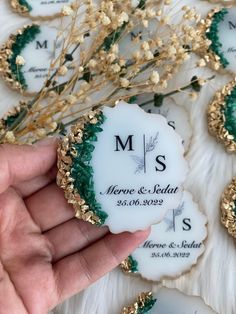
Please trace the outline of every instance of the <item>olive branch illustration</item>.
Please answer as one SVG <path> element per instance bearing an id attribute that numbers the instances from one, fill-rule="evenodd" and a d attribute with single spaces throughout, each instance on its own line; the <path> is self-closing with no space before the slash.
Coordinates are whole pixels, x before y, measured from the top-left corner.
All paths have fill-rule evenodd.
<path id="1" fill-rule="evenodd" d="M 164 221 L 168 226 L 166 230 L 166 232 L 173 231 L 171 230 L 175 231 L 176 227 L 175 220 L 176 222 L 176 217 L 181 215 L 183 211 L 184 207 L 184 202 L 177 207 L 177 208 L 172 210 L 172 218 L 170 219 L 166 217 L 165 216 Z"/>
<path id="2" fill-rule="evenodd" d="M 158 142 L 158 139 L 159 133 L 158 131 L 154 137 L 152 136 L 150 137 L 148 142 L 146 144 L 146 137 L 144 133 L 143 138 L 143 156 L 141 157 L 136 155 L 132 155 L 131 157 L 135 162 L 137 165 L 135 172 L 135 174 L 142 172 L 146 173 L 146 155 L 154 150 Z"/>

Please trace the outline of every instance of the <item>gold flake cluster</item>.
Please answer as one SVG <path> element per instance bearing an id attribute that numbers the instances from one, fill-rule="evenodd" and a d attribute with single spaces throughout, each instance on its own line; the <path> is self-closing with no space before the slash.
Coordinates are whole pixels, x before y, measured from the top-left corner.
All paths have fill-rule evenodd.
<path id="1" fill-rule="evenodd" d="M 61 140 L 58 149 L 58 161 L 57 163 L 58 167 L 57 182 L 58 186 L 64 189 L 65 197 L 70 205 L 71 203 L 75 211 L 75 217 L 94 224 L 100 224 L 100 218 L 93 213 L 90 209 L 88 204 L 86 204 L 85 200 L 81 198 L 79 194 L 74 187 L 74 180 L 71 175 L 72 157 L 77 156 L 77 151 L 73 148 L 73 144 L 82 143 L 83 137 L 83 130 L 86 124 L 95 124 L 98 122 L 96 116 L 100 113 L 99 109 L 82 116 L 78 123 L 71 127 L 70 133 Z"/>
<path id="2" fill-rule="evenodd" d="M 24 7 L 26 6 L 20 4 L 19 1 L 20 0 L 11 0 L 10 3 L 11 6 L 14 11 L 21 14 L 22 15 L 27 16 L 29 15 L 29 11 L 28 11 L 27 7 Z"/>
<path id="3" fill-rule="evenodd" d="M 235 239 L 236 237 L 236 211 L 235 213 L 236 205 L 235 206 L 236 198 L 236 178 L 233 178 L 232 182 L 228 185 L 223 194 L 221 200 L 221 220 L 223 224 L 227 229 L 230 235 L 232 235 Z"/>
<path id="4" fill-rule="evenodd" d="M 209 132 L 214 136 L 222 143 L 223 143 L 225 147 L 228 152 L 235 152 L 236 150 L 236 143 L 234 139 L 234 136 L 230 134 L 228 130 L 224 127 L 225 121 L 225 116 L 223 112 L 223 110 L 226 104 L 225 100 L 226 96 L 230 95 L 232 90 L 236 85 L 236 77 L 234 80 L 230 82 L 225 86 L 223 88 L 221 91 L 217 92 L 212 102 L 209 104 L 207 113 L 208 125 Z"/>
<path id="5" fill-rule="evenodd" d="M 153 296 L 152 292 L 148 292 L 144 293 L 144 292 L 138 296 L 137 300 L 133 305 L 126 307 L 124 307 L 121 314 L 138 314 L 139 309 L 144 307 L 146 302 L 152 299 L 153 297 Z"/>
<path id="6" fill-rule="evenodd" d="M 15 90 L 16 90 L 22 93 L 24 92 L 22 86 L 15 78 L 12 72 L 11 73 L 10 65 L 8 61 L 12 54 L 12 47 L 16 40 L 17 36 L 17 35 L 21 35 L 24 31 L 26 29 L 32 25 L 27 25 L 22 28 L 17 30 L 15 34 L 11 34 L 11 35 L 4 45 L 1 46 L 0 51 L 0 73 L 8 85 Z M 20 59 L 23 63 L 23 60 L 21 56 L 18 56 L 18 65 L 23 65 L 21 64 L 20 63 Z"/>
<path id="7" fill-rule="evenodd" d="M 131 262 L 129 257 L 127 258 L 120 263 L 120 265 L 122 269 L 125 273 L 132 273 L 131 269 L 132 267 Z"/>
<path id="8" fill-rule="evenodd" d="M 218 70 L 223 67 L 221 66 L 220 57 L 213 52 L 210 48 L 211 42 L 206 36 L 206 33 L 208 33 L 212 24 L 213 18 L 215 14 L 221 10 L 221 8 L 219 7 L 215 7 L 217 8 L 212 9 L 207 15 L 205 19 L 201 19 L 198 25 L 198 29 L 202 37 L 202 44 L 199 48 L 197 52 L 202 58 L 201 61 L 202 63 L 205 62 L 205 64 L 210 66 L 213 70 Z"/>

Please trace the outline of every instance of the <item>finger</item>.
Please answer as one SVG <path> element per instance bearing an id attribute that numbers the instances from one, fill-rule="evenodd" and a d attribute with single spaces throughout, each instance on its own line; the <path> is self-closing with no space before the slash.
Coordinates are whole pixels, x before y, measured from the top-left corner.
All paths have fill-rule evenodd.
<path id="1" fill-rule="evenodd" d="M 57 141 L 53 138 L 48 138 L 34 145 L 16 145 L 4 144 L 0 145 L 0 194 L 4 191 L 10 186 L 18 183 L 22 181 L 30 180 L 33 178 L 47 173 L 56 161 L 56 151 Z"/>
<path id="2" fill-rule="evenodd" d="M 0 313 L 2 314 L 7 311 L 9 313 L 20 313 L 18 314 L 26 313 L 26 310 L 23 303 L 18 294 L 16 294 L 15 288 L 9 276 L 2 266 L 1 261 L 0 263 Z"/>
<path id="3" fill-rule="evenodd" d="M 53 263 L 68 255 L 70 255 L 90 245 L 104 236 L 108 233 L 108 229 L 104 227 L 97 227 L 87 222 L 74 218 L 50 230 L 44 234 L 47 239 L 51 244 L 53 249 L 52 248 L 53 254 Z"/>
<path id="4" fill-rule="evenodd" d="M 13 186 L 20 194 L 23 198 L 24 198 L 28 197 L 41 189 L 46 186 L 53 181 L 55 181 L 56 176 L 57 172 L 57 167 L 55 164 L 46 174 L 39 176 L 27 181 L 23 182 L 20 183 Z"/>
<path id="5" fill-rule="evenodd" d="M 67 257 L 61 260 L 54 265 L 54 271 L 57 279 L 58 289 L 60 296 L 60 302 L 85 288 L 92 283 L 114 268 L 123 260 L 141 243 L 146 239 L 150 231 L 142 231 L 132 234 L 128 232 L 116 235 L 110 233 L 99 241 L 80 252 Z"/>
<path id="6" fill-rule="evenodd" d="M 52 183 L 47 186 L 24 200 L 29 211 L 35 223 L 42 229 L 40 230 L 44 232 L 56 226 L 69 220 L 74 217 L 74 210 L 71 205 L 69 205 L 64 196 L 64 192 L 54 183 Z"/>

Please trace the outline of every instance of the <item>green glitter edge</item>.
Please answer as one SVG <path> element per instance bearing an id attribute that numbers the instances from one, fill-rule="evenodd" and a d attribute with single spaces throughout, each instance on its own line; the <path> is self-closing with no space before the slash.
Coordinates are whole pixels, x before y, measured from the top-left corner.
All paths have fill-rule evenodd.
<path id="1" fill-rule="evenodd" d="M 225 68 L 229 65 L 229 61 L 225 58 L 223 53 L 221 50 L 222 45 L 220 42 L 218 34 L 219 30 L 219 23 L 223 21 L 226 14 L 228 14 L 228 10 L 225 8 L 224 8 L 218 12 L 215 13 L 212 19 L 211 25 L 209 30 L 206 34 L 206 37 L 211 41 L 210 50 L 211 50 L 220 58 L 220 62 L 223 67 L 224 68 Z"/>
<path id="2" fill-rule="evenodd" d="M 127 258 L 127 262 L 128 262 L 130 266 L 129 271 L 133 273 L 137 273 L 138 271 L 138 263 L 130 254 Z"/>
<path id="3" fill-rule="evenodd" d="M 233 212 L 236 217 L 236 201 L 234 201 L 234 205 Z"/>
<path id="4" fill-rule="evenodd" d="M 26 0 L 18 0 L 19 4 L 27 9 L 28 12 L 32 11 L 32 7 L 31 6 Z"/>
<path id="5" fill-rule="evenodd" d="M 22 34 L 17 34 L 11 48 L 12 54 L 8 59 L 9 66 L 14 79 L 21 84 L 21 85 L 24 90 L 28 87 L 25 79 L 23 74 L 21 70 L 23 66 L 22 64 L 21 66 L 16 64 L 16 60 L 17 56 L 21 54 L 22 51 L 27 45 L 28 44 L 33 41 L 40 32 L 40 26 L 35 24 L 27 27 L 23 30 Z"/>
<path id="6" fill-rule="evenodd" d="M 224 116 L 225 120 L 224 125 L 225 129 L 229 132 L 229 134 L 233 136 L 235 141 L 236 135 L 236 117 L 233 117 L 233 112 L 235 107 L 235 113 L 236 111 L 236 85 L 232 90 L 230 94 L 225 97 L 225 104 L 223 108 L 222 109 L 222 113 Z"/>
<path id="7" fill-rule="evenodd" d="M 153 296 L 153 294 L 149 299 L 145 301 L 143 306 L 138 308 L 137 313 L 138 314 L 145 314 L 149 312 L 153 307 L 157 301 L 157 299 L 154 299 Z"/>
<path id="8" fill-rule="evenodd" d="M 96 197 L 94 186 L 93 175 L 93 169 L 91 165 L 92 155 L 94 148 L 94 144 L 97 140 L 97 135 L 95 134 L 102 132 L 103 130 L 101 127 L 105 120 L 105 117 L 103 113 L 99 113 L 96 117 L 99 121 L 95 124 L 88 123 L 84 125 L 82 143 L 73 144 L 73 146 L 77 152 L 76 158 L 71 155 L 72 160 L 71 171 L 71 175 L 74 180 L 74 186 L 81 198 L 85 200 L 85 202 L 89 207 L 92 212 L 101 220 L 97 225 L 103 225 L 108 215 L 107 213 L 101 210 L 101 205 L 97 202 Z"/>

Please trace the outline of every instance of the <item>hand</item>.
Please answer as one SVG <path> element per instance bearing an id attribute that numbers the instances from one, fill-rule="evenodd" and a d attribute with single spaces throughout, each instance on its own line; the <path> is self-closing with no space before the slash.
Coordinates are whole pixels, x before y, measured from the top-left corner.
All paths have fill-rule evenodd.
<path id="1" fill-rule="evenodd" d="M 75 218 L 73 209 L 67 204 L 62 190 L 58 188 L 55 182 L 56 170 L 55 164 L 56 160 L 56 140 L 48 139 L 32 146 L 0 145 L 0 314 L 45 314 L 59 303 L 83 289 L 115 267 L 147 237 L 149 231 L 114 235 L 108 232 L 107 228 L 98 228 Z"/>

